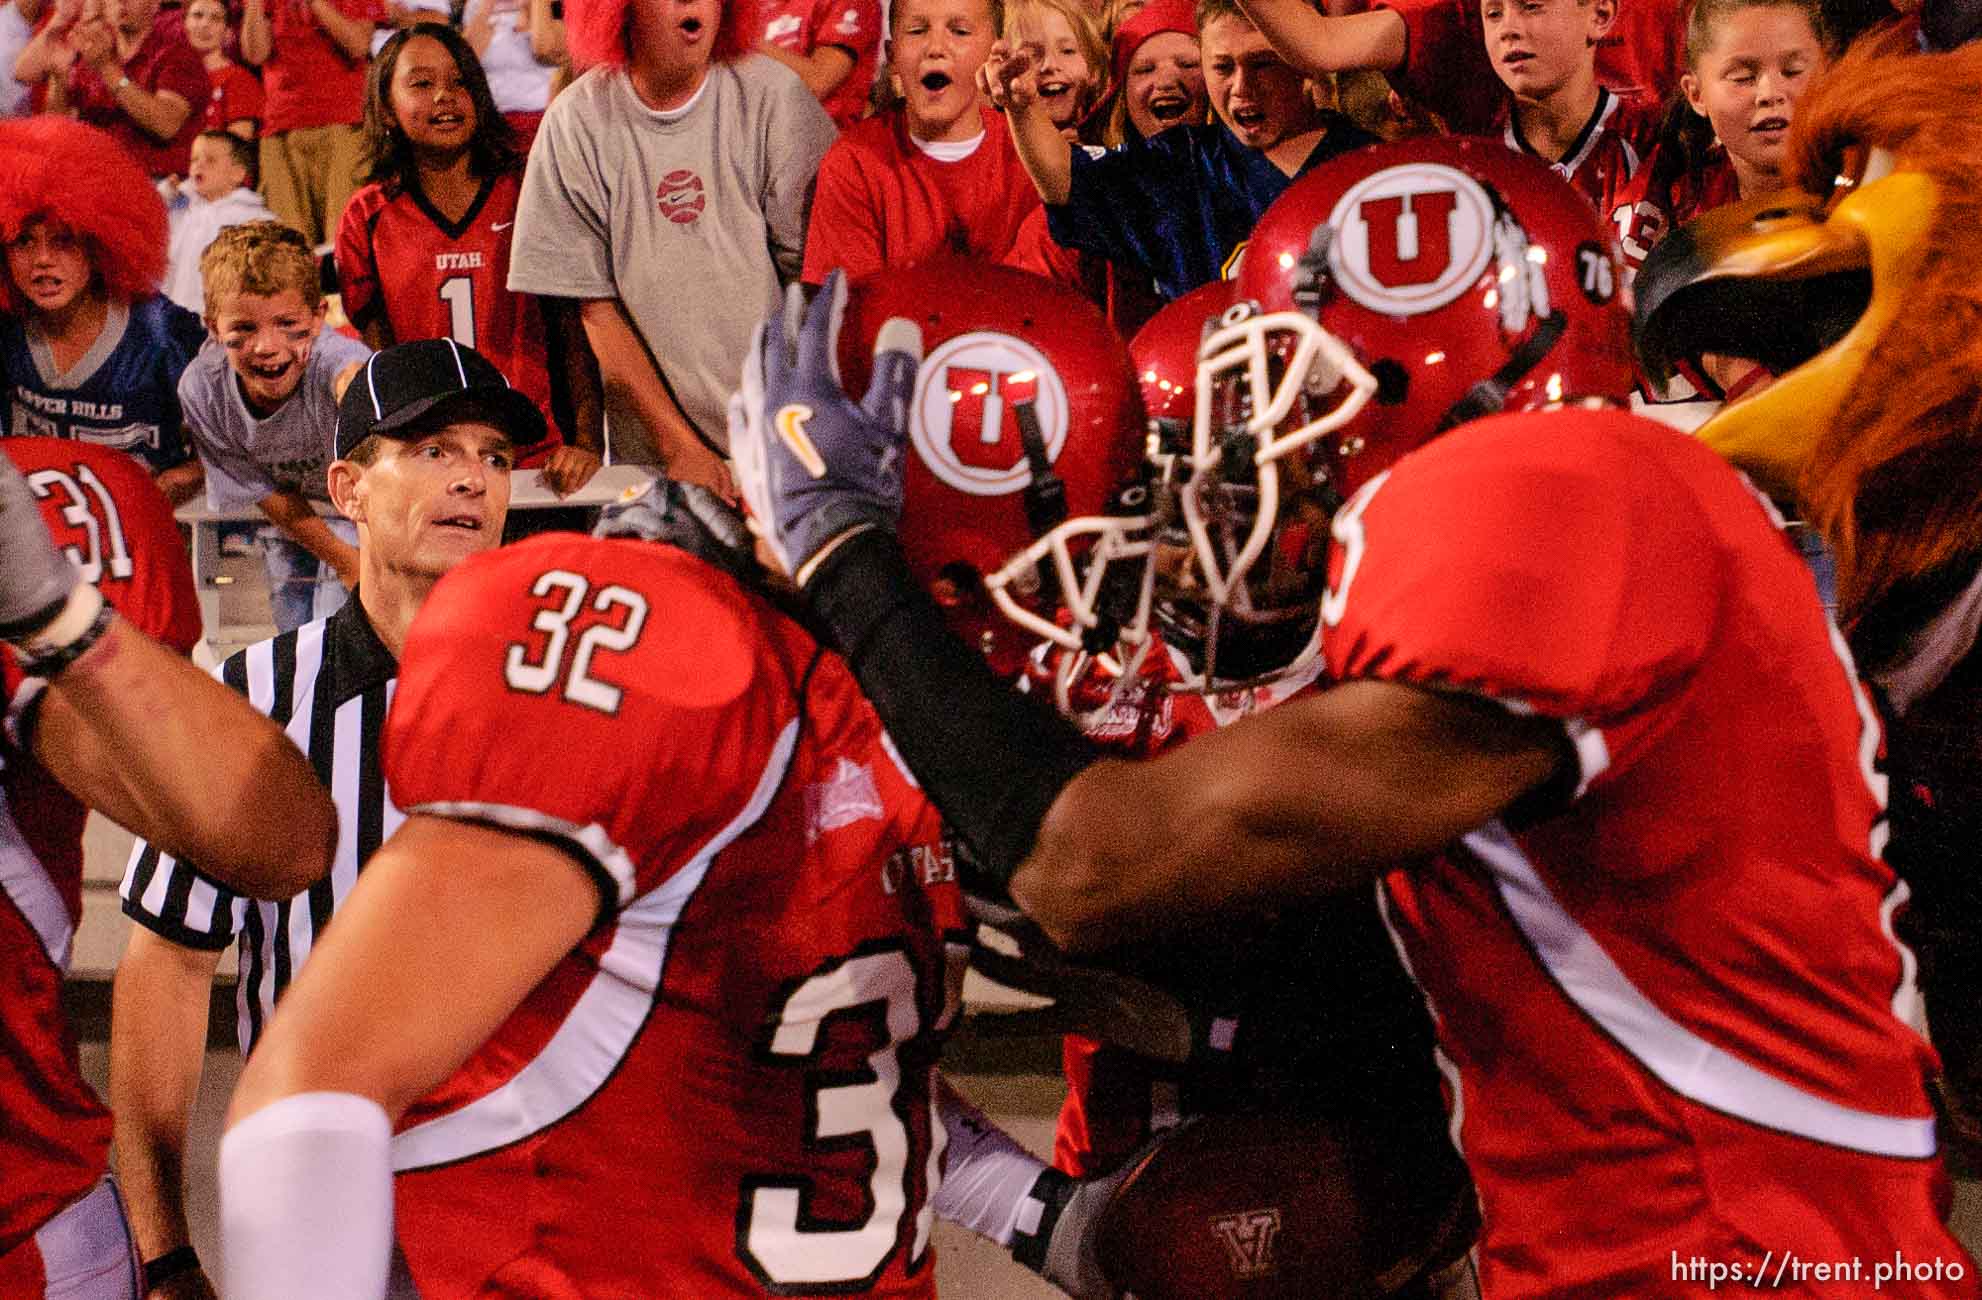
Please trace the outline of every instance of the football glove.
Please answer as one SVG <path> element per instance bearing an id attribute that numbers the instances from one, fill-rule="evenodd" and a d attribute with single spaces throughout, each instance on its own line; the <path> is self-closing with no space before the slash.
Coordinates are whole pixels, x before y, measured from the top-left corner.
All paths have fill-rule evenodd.
<path id="1" fill-rule="evenodd" d="M 755 523 L 781 569 L 803 587 L 817 562 L 845 537 L 872 528 L 893 530 L 900 515 L 908 413 L 922 350 L 920 330 L 907 319 L 891 318 L 876 336 L 873 375 L 864 399 L 856 404 L 843 390 L 836 350 L 848 292 L 843 272 L 834 271 L 808 309 L 798 285 L 789 289 L 783 316 L 759 326 L 745 362 L 742 386 L 729 405 L 730 447 L 738 483 Z"/>
<path id="2" fill-rule="evenodd" d="M 616 501 L 604 507 L 592 535 L 603 538 L 631 538 L 668 544 L 702 559 L 744 580 L 757 574 L 752 537 L 742 517 L 721 497 L 701 486 L 660 477 L 639 486 L 628 488 Z"/>
<path id="3" fill-rule="evenodd" d="M 1215 1026 L 1232 1024 L 1193 1014 L 1182 1002 L 1148 982 L 1101 966 L 1069 960 L 1039 927 L 1014 907 L 972 894 L 967 896 L 972 914 L 982 928 L 1003 939 L 998 947 L 986 943 L 981 932 L 973 945 L 971 964 L 989 979 L 1013 989 L 1052 1000 L 1050 1007 L 1008 1012 L 980 1012 L 972 1017 L 973 1032 L 999 1037 L 1079 1033 L 1156 1060 L 1182 1065 L 1206 1049 L 1230 1050 L 1230 1034 L 1221 1032 L 1214 1043 Z"/>
<path id="4" fill-rule="evenodd" d="M 1123 1293 L 1107 1279 L 1097 1247 L 1103 1231 L 1104 1217 L 1124 1183 L 1134 1176 L 1161 1146 L 1196 1121 L 1186 1120 L 1183 1125 L 1156 1135 L 1109 1173 L 1078 1180 L 1050 1166 L 1043 1170 L 1027 1195 L 1045 1208 L 1034 1231 L 1015 1235 L 1012 1248 L 1014 1259 L 1078 1300 L 1119 1300 Z"/>

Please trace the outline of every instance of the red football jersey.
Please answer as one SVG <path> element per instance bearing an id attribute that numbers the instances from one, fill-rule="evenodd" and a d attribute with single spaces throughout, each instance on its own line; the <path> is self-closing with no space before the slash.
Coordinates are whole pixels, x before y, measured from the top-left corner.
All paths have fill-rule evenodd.
<path id="1" fill-rule="evenodd" d="M 1655 102 L 1643 101 L 1599 87 L 1599 103 L 1577 138 L 1560 160 L 1539 159 L 1586 197 L 1601 212 L 1611 211 L 1613 196 L 1630 184 L 1642 169 L 1643 160 L 1655 140 L 1665 110 Z M 1515 126 L 1510 105 L 1503 101 L 1503 140 L 1515 152 L 1534 153 Z"/>
<path id="2" fill-rule="evenodd" d="M 1611 192 L 1603 207 L 1617 229 L 1628 280 L 1663 236 L 1703 213 L 1740 199 L 1739 180 L 1724 148 L 1716 144 L 1700 169 L 1680 169 L 1675 177 L 1658 178 L 1660 151 L 1655 151 L 1627 183 Z M 1652 192 L 1656 180 L 1659 192 Z"/>
<path id="3" fill-rule="evenodd" d="M 855 62 L 844 80 L 822 100 L 822 105 L 842 130 L 856 123 L 865 112 L 875 76 L 878 53 L 883 36 L 881 7 L 877 0 L 785 0 L 765 6 L 765 44 L 809 56 L 821 47 L 841 47 Z"/>
<path id="4" fill-rule="evenodd" d="M 846 667 L 768 605 L 704 563 L 663 545 L 550 534 L 470 560 L 438 584 L 410 633 L 385 740 L 388 784 L 406 811 L 464 817 L 558 839 L 595 870 L 605 918 L 455 1076 L 409 1112 L 395 1141 L 399 1235 L 423 1295 L 695 1296 L 842 1293 L 933 1296 L 929 1198 L 939 1176 L 943 1137 L 932 1111 L 936 1054 L 960 998 L 964 929 L 961 899 L 934 810 L 902 770 Z"/>
<path id="5" fill-rule="evenodd" d="M 28 1237 L 50 1216 L 89 1190 L 105 1170 L 111 1130 L 109 1115 L 77 1069 L 74 1044 L 61 1009 L 60 990 L 81 908 L 83 807 L 25 752 L 0 746 L 0 1036 L 0 1182 L 0 1256 Z M 139 462 L 120 451 L 66 439 L 7 439 L 5 452 L 26 476 L 53 536 L 124 617 L 151 636 L 183 652 L 198 639 L 202 627 L 190 567 L 168 504 Z M 39 685 L 24 679 L 9 651 L 0 650 L 9 739 Z"/>
<path id="6" fill-rule="evenodd" d="M 1486 52 L 1480 0 L 1379 0 L 1375 7 L 1394 11 L 1406 22 L 1406 61 L 1390 75 L 1400 91 L 1439 115 L 1453 134 L 1490 133 L 1508 96 Z M 1597 48 L 1596 71 L 1602 86 L 1650 105 L 1662 104 L 1677 87 L 1682 65 L 1685 0 L 1623 0 L 1616 20 Z"/>
<path id="7" fill-rule="evenodd" d="M 480 351 L 552 421 L 551 388 L 543 314 L 536 297 L 508 289 L 511 244 L 521 182 L 520 170 L 486 180 L 474 204 L 459 223 L 450 222 L 415 189 L 387 188 L 375 182 L 356 191 L 338 226 L 335 255 L 343 304 L 352 324 L 362 328 L 376 317 L 385 319 L 396 342 L 445 337 Z M 547 442 L 519 450 L 521 465 L 539 465 L 559 443 L 554 435 Z"/>
<path id="8" fill-rule="evenodd" d="M 987 107 L 982 112 L 986 133 L 977 150 L 959 162 L 941 162 L 925 153 L 908 137 L 903 111 L 898 108 L 854 124 L 827 152 L 819 168 L 804 258 L 803 281 L 816 286 L 836 267 L 855 279 L 882 268 L 899 268 L 945 254 L 1025 267 L 1035 252 L 1021 237 L 1026 220 L 1042 206 L 999 114 Z"/>
<path id="9" fill-rule="evenodd" d="M 1770 1268 L 1771 1294 L 1838 1295 L 1836 1288 L 1780 1262 L 1863 1260 L 1958 1263 L 1963 1277 L 1908 1287 L 1910 1296 L 1976 1295 L 1975 1267 L 1941 1222 L 1947 1195 L 1925 1083 L 1937 1058 L 1913 1027 L 1913 958 L 1892 937 L 1891 918 L 1907 892 L 1879 856 L 1886 832 L 1878 721 L 1804 566 L 1767 503 L 1712 453 L 1688 437 L 1620 412 L 1496 416 L 1438 439 L 1371 483 L 1337 514 L 1323 638 L 1330 674 L 1474 693 L 1561 722 L 1578 765 L 1550 795 L 1464 837 L 1435 862 L 1385 879 L 1386 915 L 1433 1010 L 1453 1089 L 1454 1128 L 1480 1191 L 1482 1293 L 1498 1296 L 1645 1297 L 1701 1290 L 1692 1259 Z"/>

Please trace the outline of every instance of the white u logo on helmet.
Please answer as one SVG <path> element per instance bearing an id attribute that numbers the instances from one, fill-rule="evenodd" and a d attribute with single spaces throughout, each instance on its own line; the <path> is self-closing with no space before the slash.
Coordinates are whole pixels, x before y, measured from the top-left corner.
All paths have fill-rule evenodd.
<path id="1" fill-rule="evenodd" d="M 1024 489 L 1033 477 L 1013 408 L 1022 402 L 1031 402 L 1049 462 L 1058 458 L 1069 430 L 1069 400 L 1060 376 L 1041 351 L 1009 334 L 973 331 L 947 340 L 926 357 L 919 370 L 910 423 L 910 436 L 922 460 L 940 480 L 959 491 L 980 496 L 1006 495 Z"/>

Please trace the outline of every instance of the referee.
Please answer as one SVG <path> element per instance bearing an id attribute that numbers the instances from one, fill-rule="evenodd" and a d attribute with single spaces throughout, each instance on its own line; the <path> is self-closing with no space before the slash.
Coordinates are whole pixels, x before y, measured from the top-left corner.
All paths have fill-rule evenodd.
<path id="1" fill-rule="evenodd" d="M 499 544 L 509 503 L 513 450 L 545 437 L 542 415 L 479 354 L 446 340 L 427 340 L 376 353 L 352 381 L 340 403 L 329 483 L 332 500 L 357 526 L 360 584 L 339 612 L 244 649 L 222 665 L 221 679 L 280 725 L 308 756 L 335 803 L 342 834 L 330 873 L 304 893 L 281 903 L 256 903 L 233 894 L 146 842 L 136 846 L 120 890 L 125 911 L 137 924 L 116 975 L 111 1036 L 111 1097 L 120 1172 L 136 1242 L 145 1265 L 144 1295 L 159 1300 L 215 1295 L 190 1244 L 183 1199 L 183 1156 L 188 1120 L 203 1066 L 211 985 L 222 954 L 231 942 L 239 947 L 238 1041 L 245 1054 L 369 856 L 403 819 L 385 786 L 379 744 L 404 639 L 429 590 L 456 563 Z"/>

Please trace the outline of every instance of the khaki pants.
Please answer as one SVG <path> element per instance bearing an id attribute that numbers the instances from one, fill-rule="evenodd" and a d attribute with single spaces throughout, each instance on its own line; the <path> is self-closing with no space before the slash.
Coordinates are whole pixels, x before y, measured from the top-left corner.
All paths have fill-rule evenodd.
<path id="1" fill-rule="evenodd" d="M 342 124 L 299 128 L 264 136 L 259 143 L 262 192 L 276 218 L 304 233 L 315 248 L 332 242 L 346 204 L 358 185 L 357 174 L 362 162 L 363 134 L 360 127 Z"/>

